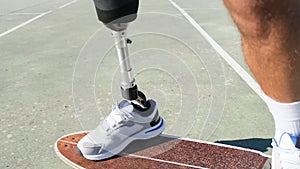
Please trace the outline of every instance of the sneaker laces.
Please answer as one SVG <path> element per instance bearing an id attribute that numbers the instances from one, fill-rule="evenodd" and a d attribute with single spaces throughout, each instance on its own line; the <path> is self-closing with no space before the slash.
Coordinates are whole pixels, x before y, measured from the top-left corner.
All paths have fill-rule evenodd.
<path id="1" fill-rule="evenodd" d="M 133 112 L 129 112 L 124 109 L 120 109 L 118 103 L 115 103 L 112 108 L 112 111 L 105 120 L 110 128 L 114 128 L 121 124 L 125 121 L 127 121 L 135 117 L 134 116 L 132 113 Z"/>
<path id="2" fill-rule="evenodd" d="M 274 138 L 272 143 L 275 156 L 273 156 L 275 161 L 274 165 L 280 165 L 278 166 L 274 166 L 276 169 L 276 167 L 282 169 L 300 169 L 300 150 L 297 146 L 297 141 L 298 143 L 299 138 L 288 133 L 283 133 L 278 142 L 277 142 Z"/>
<path id="3" fill-rule="evenodd" d="M 282 151 L 280 152 L 279 150 L 280 162 L 281 168 L 288 169 L 300 169 L 300 152 L 298 151 L 292 151 L 286 152 Z"/>
<path id="4" fill-rule="evenodd" d="M 297 156 L 288 154 L 280 154 L 280 159 L 281 157 L 280 162 L 281 168 L 286 169 L 300 169 L 300 159 L 299 155 L 297 159 Z"/>

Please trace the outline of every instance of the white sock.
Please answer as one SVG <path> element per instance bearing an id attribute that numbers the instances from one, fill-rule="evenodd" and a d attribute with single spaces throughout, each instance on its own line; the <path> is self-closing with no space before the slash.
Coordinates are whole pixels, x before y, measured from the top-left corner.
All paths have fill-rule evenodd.
<path id="1" fill-rule="evenodd" d="M 281 103 L 274 100 L 266 95 L 264 95 L 265 97 L 265 101 L 268 106 L 269 109 L 272 114 L 275 121 L 275 140 L 279 140 L 283 133 L 288 133 L 295 136 L 300 137 L 300 101 L 291 103 Z"/>

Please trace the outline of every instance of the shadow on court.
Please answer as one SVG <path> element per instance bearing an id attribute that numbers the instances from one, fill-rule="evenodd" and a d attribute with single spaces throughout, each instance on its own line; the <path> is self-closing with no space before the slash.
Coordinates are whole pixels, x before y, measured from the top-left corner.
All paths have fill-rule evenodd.
<path id="1" fill-rule="evenodd" d="M 246 148 L 259 151 L 264 152 L 268 151 L 268 148 L 272 148 L 271 144 L 272 140 L 271 138 L 264 139 L 262 138 L 248 138 L 250 139 L 233 140 L 225 140 L 217 141 L 214 143 L 219 143 L 234 146 L 245 148 Z"/>

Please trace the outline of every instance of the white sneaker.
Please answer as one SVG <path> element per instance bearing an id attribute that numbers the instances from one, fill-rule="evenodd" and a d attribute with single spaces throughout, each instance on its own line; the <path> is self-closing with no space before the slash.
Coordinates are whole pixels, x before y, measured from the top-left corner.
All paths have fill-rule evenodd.
<path id="1" fill-rule="evenodd" d="M 300 169 L 300 137 L 295 137 L 288 133 L 283 133 L 280 139 L 277 142 L 274 138 L 272 144 L 273 148 L 272 155 L 272 168 L 275 169 Z"/>
<path id="2" fill-rule="evenodd" d="M 131 142 L 138 139 L 149 139 L 154 137 L 162 133 L 164 129 L 164 123 L 163 119 L 159 116 L 156 104 L 154 100 L 148 100 L 150 107 L 145 111 L 141 111 L 137 109 L 130 103 L 126 101 L 122 101 L 121 103 L 114 106 L 112 111 L 108 117 L 100 123 L 98 127 L 92 131 L 87 135 L 81 139 L 77 145 L 78 148 L 84 157 L 90 160 L 101 160 L 109 158 L 119 153 Z"/>

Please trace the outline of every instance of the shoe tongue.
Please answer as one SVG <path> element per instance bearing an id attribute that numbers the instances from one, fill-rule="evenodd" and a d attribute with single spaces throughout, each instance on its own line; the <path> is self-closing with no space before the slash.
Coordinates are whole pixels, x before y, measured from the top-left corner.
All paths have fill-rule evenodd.
<path id="1" fill-rule="evenodd" d="M 126 101 L 121 101 L 123 102 L 119 103 L 119 109 L 124 112 L 128 112 L 128 113 L 132 112 L 134 108 L 133 107 L 133 106 L 130 102 Z"/>

